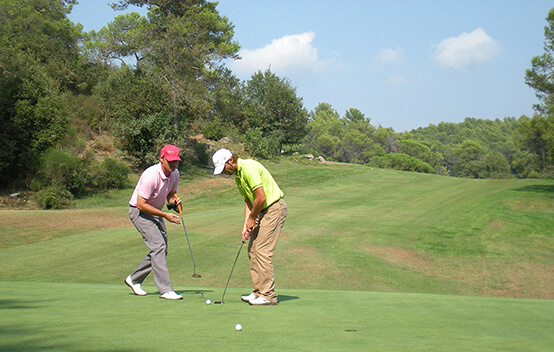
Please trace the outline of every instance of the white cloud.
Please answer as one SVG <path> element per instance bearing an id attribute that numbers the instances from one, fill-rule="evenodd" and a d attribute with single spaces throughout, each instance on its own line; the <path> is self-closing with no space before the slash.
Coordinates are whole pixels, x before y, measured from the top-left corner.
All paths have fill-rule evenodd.
<path id="1" fill-rule="evenodd" d="M 377 60 L 384 64 L 393 64 L 401 62 L 402 58 L 405 54 L 405 50 L 399 47 L 394 48 L 396 49 L 385 49 L 380 52 L 375 57 Z"/>
<path id="2" fill-rule="evenodd" d="M 316 70 L 321 68 L 326 64 L 318 60 L 318 51 L 312 44 L 315 37 L 315 32 L 307 32 L 305 33 L 285 36 L 281 38 L 272 40 L 272 42 L 264 47 L 252 50 L 242 49 L 239 53 L 242 59 L 233 61 L 229 63 L 229 67 L 238 75 L 251 74 L 259 70 L 263 71 L 270 68 L 272 72 L 282 73 L 300 69 L 305 69 Z"/>
<path id="3" fill-rule="evenodd" d="M 481 28 L 477 28 L 473 32 L 469 33 L 464 32 L 457 37 L 452 37 L 445 39 L 438 44 L 435 54 L 433 56 L 434 61 L 443 66 L 456 69 L 461 70 L 473 65 L 490 62 L 497 58 L 502 53 L 502 45 L 493 39 Z"/>

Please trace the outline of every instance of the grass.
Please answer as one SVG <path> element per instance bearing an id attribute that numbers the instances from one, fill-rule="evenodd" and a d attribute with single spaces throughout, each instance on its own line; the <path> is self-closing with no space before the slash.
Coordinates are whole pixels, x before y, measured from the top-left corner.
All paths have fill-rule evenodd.
<path id="1" fill-rule="evenodd" d="M 204 299 L 219 300 L 240 243 L 243 204 L 232 178 L 208 176 L 182 179 L 179 190 L 184 206 L 184 217 L 201 279 L 192 279 L 192 264 L 182 226 L 168 223 L 169 243 L 168 263 L 173 285 L 186 296 L 181 302 L 161 302 L 155 294 L 144 297 L 132 297 L 122 281 L 148 251 L 127 216 L 127 204 L 132 188 L 79 200 L 77 209 L 57 211 L 25 210 L 0 210 L 0 308 L 2 312 L 0 350 L 172 351 L 183 350 L 236 350 L 250 348 L 261 335 L 271 351 L 343 350 L 346 346 L 365 351 L 545 351 L 554 348 L 554 339 L 545 329 L 553 327 L 554 269 L 554 180 L 472 180 L 367 168 L 361 165 L 296 163 L 287 158 L 267 165 L 285 193 L 289 214 L 275 254 L 277 289 L 283 302 L 276 307 L 250 307 L 237 301 L 237 295 L 247 293 L 250 286 L 246 250 L 240 255 L 223 306 L 205 306 Z M 145 283 L 149 293 L 156 293 L 151 276 Z M 239 334 L 232 329 L 238 321 L 245 327 Z"/>
<path id="2" fill-rule="evenodd" d="M 205 305 L 206 298 L 220 299 L 222 288 L 192 287 L 175 288 L 185 296 L 181 302 L 160 301 L 156 295 L 141 297 L 131 295 L 129 289 L 122 285 L 96 284 L 74 284 L 3 282 L 0 294 L 0 309 L 2 313 L 0 324 L 0 351 L 241 351 L 256 348 L 273 351 L 341 351 L 346 350 L 375 351 L 548 351 L 554 346 L 554 338 L 550 331 L 554 320 L 554 302 L 547 300 L 532 300 L 415 294 L 399 294 L 374 292 L 286 289 L 281 291 L 281 303 L 274 307 L 251 307 L 236 298 L 246 290 L 234 288 L 227 291 L 224 305 Z M 233 329 L 238 322 L 244 327 L 239 333 Z M 145 286 L 148 292 L 156 291 L 154 286 Z"/>

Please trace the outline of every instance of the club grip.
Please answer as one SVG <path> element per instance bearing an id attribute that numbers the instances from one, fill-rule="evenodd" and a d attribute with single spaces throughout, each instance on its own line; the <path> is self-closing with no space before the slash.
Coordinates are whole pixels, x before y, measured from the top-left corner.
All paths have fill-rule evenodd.
<path id="1" fill-rule="evenodd" d="M 179 204 L 177 204 L 178 210 L 181 218 L 183 217 L 182 212 L 181 205 Z M 175 199 L 176 203 L 178 198 L 177 194 L 174 194 Z"/>

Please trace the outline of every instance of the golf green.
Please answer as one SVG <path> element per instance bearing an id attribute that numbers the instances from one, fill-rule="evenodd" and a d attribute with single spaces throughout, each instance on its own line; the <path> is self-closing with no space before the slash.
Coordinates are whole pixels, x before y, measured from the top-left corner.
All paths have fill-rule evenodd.
<path id="1" fill-rule="evenodd" d="M 242 351 L 251 349 L 271 351 L 545 351 L 554 348 L 554 336 L 551 329 L 554 324 L 554 300 L 491 298 L 448 295 L 385 293 L 374 292 L 292 289 L 280 290 L 280 303 L 276 306 L 254 307 L 240 301 L 240 295 L 248 293 L 248 289 L 228 288 L 223 305 L 205 304 L 206 299 L 217 300 L 221 298 L 222 288 L 192 287 L 175 287 L 185 297 L 179 301 L 161 301 L 154 286 L 145 286 L 148 296 L 144 297 L 134 296 L 125 285 L 11 282 L 2 282 L 0 293 L 0 351 Z M 242 324 L 242 331 L 234 331 L 237 323 Z"/>

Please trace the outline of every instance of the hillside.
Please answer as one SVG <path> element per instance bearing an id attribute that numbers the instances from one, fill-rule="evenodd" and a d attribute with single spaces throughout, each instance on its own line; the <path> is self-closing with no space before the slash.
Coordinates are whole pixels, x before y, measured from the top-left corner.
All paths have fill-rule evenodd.
<path id="1" fill-rule="evenodd" d="M 379 169 L 349 164 L 324 164 L 284 158 L 267 166 L 286 194 L 289 213 L 275 256 L 277 282 L 278 288 L 328 289 L 428 293 L 525 298 L 554 298 L 554 241 L 552 230 L 554 223 L 554 180 L 473 180 Z M 92 283 L 120 283 L 146 250 L 128 219 L 126 204 L 132 190 L 130 188 L 80 201 L 76 209 L 55 211 L 25 210 L 3 210 L 0 222 L 0 281 L 26 281 Z M 175 286 L 223 286 L 240 242 L 239 235 L 242 224 L 242 204 L 232 178 L 207 175 L 191 179 L 183 177 L 178 191 L 184 202 L 184 216 L 201 280 L 191 280 L 192 266 L 182 226 L 168 225 L 170 241 L 168 261 Z M 246 254 L 237 263 L 231 287 L 249 287 Z"/>

